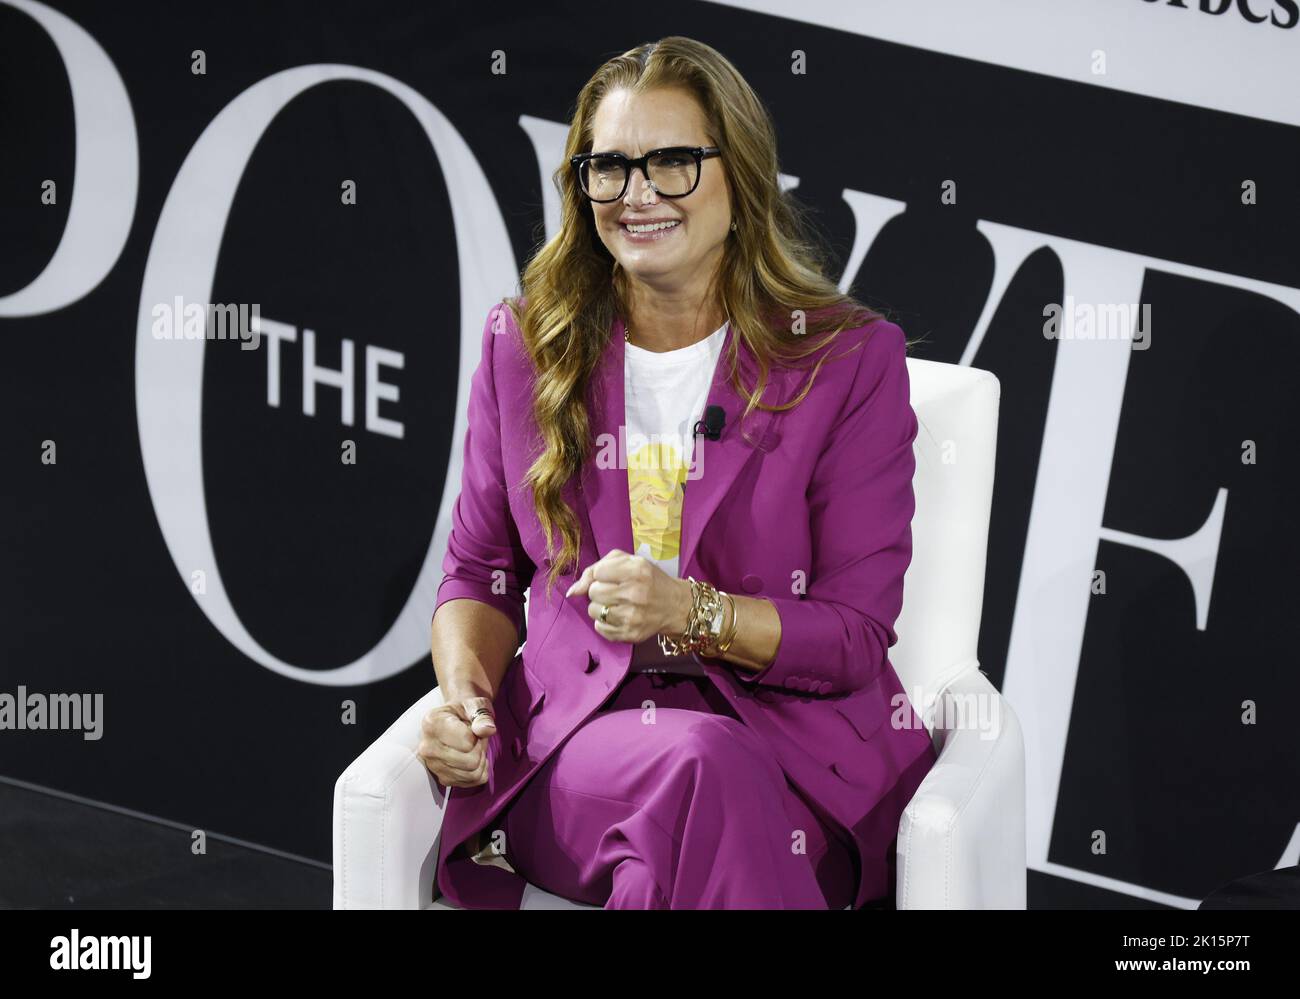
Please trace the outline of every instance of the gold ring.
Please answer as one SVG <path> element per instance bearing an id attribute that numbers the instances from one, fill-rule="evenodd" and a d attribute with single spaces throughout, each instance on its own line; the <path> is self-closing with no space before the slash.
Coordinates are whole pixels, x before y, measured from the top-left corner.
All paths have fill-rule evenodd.
<path id="1" fill-rule="evenodd" d="M 603 606 L 602 611 L 599 616 L 600 623 L 607 623 L 607 617 L 611 606 L 607 604 Z"/>

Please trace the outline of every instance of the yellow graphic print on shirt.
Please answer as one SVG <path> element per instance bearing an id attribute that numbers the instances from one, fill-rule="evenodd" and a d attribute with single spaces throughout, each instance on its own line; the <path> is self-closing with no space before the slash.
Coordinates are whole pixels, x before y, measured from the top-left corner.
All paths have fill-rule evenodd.
<path id="1" fill-rule="evenodd" d="M 679 553 L 683 496 L 682 484 L 687 476 L 678 448 L 669 443 L 647 443 L 628 456 L 629 493 L 635 554 L 639 552 L 643 543 L 649 547 L 649 558 L 661 561 L 677 557 Z"/>

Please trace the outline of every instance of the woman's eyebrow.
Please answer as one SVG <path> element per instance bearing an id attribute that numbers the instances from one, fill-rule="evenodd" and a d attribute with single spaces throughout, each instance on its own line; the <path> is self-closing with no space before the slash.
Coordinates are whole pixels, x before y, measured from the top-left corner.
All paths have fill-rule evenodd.
<path id="1" fill-rule="evenodd" d="M 683 142 L 681 143 L 666 143 L 648 147 L 647 151 L 658 149 L 679 148 L 692 148 L 692 144 Z M 617 153 L 632 158 L 631 155 L 621 148 L 601 148 L 593 145 L 593 152 L 608 153 Z"/>

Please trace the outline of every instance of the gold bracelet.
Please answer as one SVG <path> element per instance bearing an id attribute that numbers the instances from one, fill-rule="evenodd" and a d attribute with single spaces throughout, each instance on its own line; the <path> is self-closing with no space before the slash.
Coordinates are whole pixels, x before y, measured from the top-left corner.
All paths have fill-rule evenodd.
<path id="1" fill-rule="evenodd" d="M 659 633 L 657 637 L 661 649 L 664 654 L 668 656 L 676 656 L 681 654 L 682 650 L 680 644 L 662 633 Z M 688 612 L 687 627 L 689 628 L 690 617 L 694 612 L 694 589 L 692 586 L 692 610 Z"/>
<path id="2" fill-rule="evenodd" d="M 738 615 L 737 606 L 734 597 L 727 593 L 723 593 L 731 609 L 731 623 L 725 639 L 720 639 L 717 649 L 717 653 L 720 658 L 728 652 L 736 636 L 738 628 Z"/>
<path id="3" fill-rule="evenodd" d="M 705 649 L 712 639 L 708 626 L 721 606 L 721 599 L 717 590 L 706 582 L 688 576 L 692 589 L 692 607 L 687 620 L 686 630 L 676 639 L 660 634 L 658 638 L 661 649 L 666 655 L 676 656 Z"/>

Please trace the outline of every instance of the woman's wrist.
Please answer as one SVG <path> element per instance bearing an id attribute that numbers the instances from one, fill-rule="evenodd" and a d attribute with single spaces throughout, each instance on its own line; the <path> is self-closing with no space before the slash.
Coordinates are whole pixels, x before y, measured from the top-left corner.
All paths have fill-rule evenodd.
<path id="1" fill-rule="evenodd" d="M 735 599 L 731 594 L 723 593 L 724 601 L 719 632 L 712 651 L 718 656 L 725 656 L 731 648 L 735 640 L 738 630 L 738 612 Z"/>
<path id="2" fill-rule="evenodd" d="M 477 697 L 483 697 L 491 701 L 495 699 L 493 693 L 490 689 L 486 689 L 480 684 L 466 678 L 457 678 L 457 680 L 448 683 L 443 690 L 444 703 L 458 702 Z"/>
<path id="3" fill-rule="evenodd" d="M 674 580 L 677 585 L 672 610 L 659 635 L 661 648 L 668 654 L 677 655 L 693 652 L 713 658 L 723 658 L 736 635 L 737 610 L 734 597 L 705 582 L 688 577 Z"/>
<path id="4" fill-rule="evenodd" d="M 696 654 L 709 659 L 720 660 L 749 672 L 759 672 L 773 661 L 780 646 L 782 632 L 780 614 L 770 599 L 737 596 L 717 590 L 723 612 L 722 626 L 719 637 L 695 649 Z M 673 636 L 679 646 L 688 636 L 679 633 Z M 701 637 L 697 628 L 696 638 Z M 708 584 L 699 584 L 704 589 Z"/>
<path id="5" fill-rule="evenodd" d="M 685 630 L 692 605 L 692 595 L 690 583 L 685 579 L 673 578 L 674 591 L 672 611 L 661 632 L 675 636 L 679 635 Z"/>

